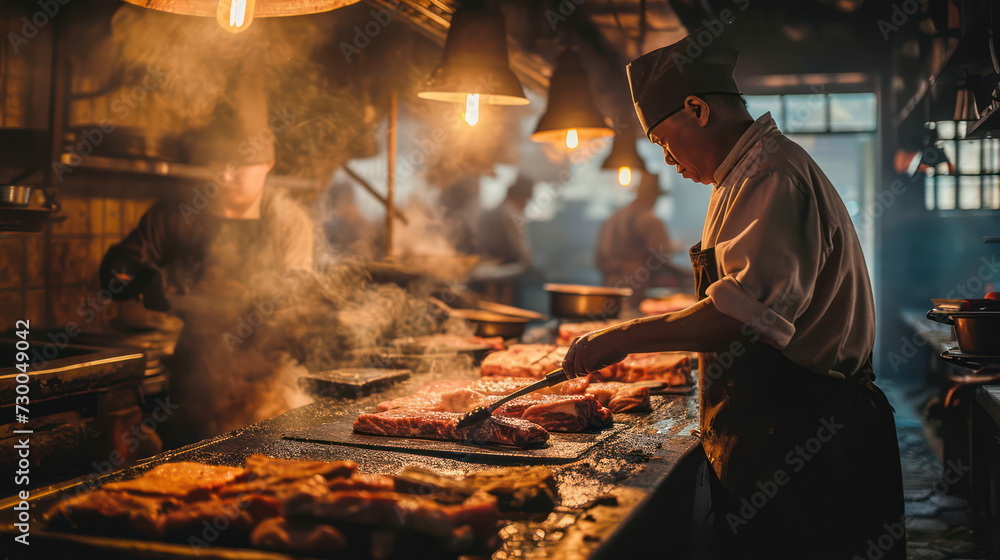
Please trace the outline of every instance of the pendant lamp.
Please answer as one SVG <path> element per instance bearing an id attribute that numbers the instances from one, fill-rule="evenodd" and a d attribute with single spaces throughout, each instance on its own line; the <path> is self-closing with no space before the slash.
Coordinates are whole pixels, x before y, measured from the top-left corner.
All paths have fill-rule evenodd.
<path id="1" fill-rule="evenodd" d="M 613 136 L 615 131 L 608 127 L 593 102 L 586 73 L 575 54 L 567 48 L 559 57 L 551 78 L 547 108 L 531 137 L 532 141 L 556 144 L 565 142 L 566 147 L 571 149 L 577 147 L 578 142 Z"/>
<path id="2" fill-rule="evenodd" d="M 517 78 L 509 68 L 506 28 L 503 16 L 497 12 L 481 9 L 461 8 L 454 13 L 446 40 L 442 63 L 431 75 L 423 88 L 417 95 L 424 99 L 467 104 L 467 121 L 471 110 L 478 112 L 478 105 L 482 103 L 492 105 L 525 105 L 529 103 Z"/>
<path id="3" fill-rule="evenodd" d="M 236 33 L 246 30 L 252 23 L 255 17 L 273 17 L 303 15 L 324 12 L 356 3 L 359 0 L 124 0 L 138 6 L 183 15 L 216 17 L 220 25 L 229 32 Z"/>
<path id="4" fill-rule="evenodd" d="M 634 135 L 625 131 L 615 136 L 610 154 L 601 167 L 602 169 L 617 170 L 619 183 L 622 186 L 629 186 L 637 173 L 646 173 L 647 171 L 643 161 L 636 150 L 636 139 Z"/>
<path id="5" fill-rule="evenodd" d="M 973 78 L 966 73 L 965 77 L 957 82 L 958 89 L 956 97 L 956 104 L 953 117 L 954 121 L 979 121 L 980 115 L 976 103 L 975 95 L 971 85 Z"/>

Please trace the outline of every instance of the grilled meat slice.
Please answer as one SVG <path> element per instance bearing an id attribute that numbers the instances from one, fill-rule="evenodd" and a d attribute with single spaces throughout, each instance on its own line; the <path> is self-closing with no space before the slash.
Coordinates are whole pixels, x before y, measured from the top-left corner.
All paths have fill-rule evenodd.
<path id="1" fill-rule="evenodd" d="M 461 413 L 436 412 L 410 409 L 398 409 L 372 414 L 362 414 L 354 421 L 354 431 L 359 433 L 384 436 L 432 439 L 481 443 L 493 443 L 523 447 L 535 446 L 545 443 L 550 435 L 537 424 L 513 418 L 493 417 L 475 425 L 461 430 L 457 429 L 457 422 L 462 417 Z"/>
<path id="2" fill-rule="evenodd" d="M 509 349 L 492 353 L 483 360 L 480 369 L 481 375 L 486 376 L 528 377 L 539 378 L 556 369 L 560 366 L 568 348 L 545 344 L 520 344 L 512 345 Z"/>
<path id="3" fill-rule="evenodd" d="M 590 383 L 586 389 L 586 394 L 594 396 L 601 404 L 613 412 L 643 412 L 651 410 L 650 391 L 648 387 L 618 382 L 607 382 L 603 383 Z"/>
<path id="4" fill-rule="evenodd" d="M 308 478 L 315 475 L 319 475 L 326 479 L 347 478 L 356 472 L 357 464 L 352 461 L 338 461 L 334 462 L 293 460 L 273 458 L 258 454 L 250 456 L 246 459 L 244 472 L 240 476 L 240 480 L 250 480 L 261 478 L 269 482 L 275 482 Z"/>
<path id="5" fill-rule="evenodd" d="M 659 353 L 647 353 L 631 354 L 619 363 L 604 369 L 597 373 L 601 381 L 611 381 L 634 382 L 650 380 L 661 381 L 673 386 L 686 385 L 692 383 L 692 368 L 690 354 L 682 352 L 661 352 Z"/>
<path id="6" fill-rule="evenodd" d="M 613 420 L 611 411 L 600 404 L 596 398 L 590 395 L 537 395 L 533 394 L 520 397 L 501 406 L 493 415 L 524 419 L 537 424 L 550 431 L 569 432 L 578 432 L 593 428 L 601 429 L 610 426 Z"/>
<path id="7" fill-rule="evenodd" d="M 476 493 L 459 504 L 443 505 L 431 499 L 414 494 L 391 492 L 346 491 L 342 492 L 304 492 L 288 499 L 283 506 L 289 519 L 308 519 L 323 522 L 345 522 L 387 528 L 412 530 L 426 534 L 443 537 L 455 537 L 463 528 L 471 531 L 481 539 L 488 539 L 495 534 L 499 513 L 495 498 L 483 492 Z"/>
<path id="8" fill-rule="evenodd" d="M 105 484 L 103 490 L 114 490 L 183 497 L 198 493 L 204 494 L 234 480 L 243 472 L 243 468 L 211 465 L 192 462 L 176 462 L 158 465 L 138 478 L 130 480 Z"/>
<path id="9" fill-rule="evenodd" d="M 127 531 L 132 530 L 148 538 L 158 538 L 164 533 L 161 514 L 166 509 L 180 507 L 184 502 L 175 497 L 159 495 L 143 495 L 120 491 L 96 490 L 91 492 L 63 500 L 45 514 L 46 525 L 51 528 L 71 527 L 79 531 L 88 532 L 106 533 L 110 531 Z"/>
<path id="10" fill-rule="evenodd" d="M 424 410 L 438 412 L 466 412 L 485 403 L 488 399 L 485 395 L 468 388 L 459 388 L 438 392 L 422 392 L 417 395 L 406 396 L 382 402 L 377 405 L 377 411 L 382 412 L 404 408 Z"/>
<path id="11" fill-rule="evenodd" d="M 291 523 L 283 517 L 275 517 L 261 522 L 253 531 L 250 538 L 251 545 L 260 548 L 307 553 L 329 553 L 343 550 L 347 545 L 347 540 L 342 533 L 332 526 L 325 524 L 299 523 Z"/>

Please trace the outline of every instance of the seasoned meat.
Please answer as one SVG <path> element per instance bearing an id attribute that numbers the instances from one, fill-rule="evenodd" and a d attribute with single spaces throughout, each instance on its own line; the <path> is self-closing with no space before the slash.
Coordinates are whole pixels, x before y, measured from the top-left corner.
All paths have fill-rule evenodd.
<path id="1" fill-rule="evenodd" d="M 538 381 L 539 379 L 523 377 L 482 377 L 478 379 L 467 388 L 487 396 L 501 396 L 509 394 L 526 386 Z"/>
<path id="2" fill-rule="evenodd" d="M 562 346 L 570 346 L 575 339 L 591 332 L 608 328 L 624 321 L 614 320 L 604 321 L 594 321 L 571 323 L 563 323 L 559 325 L 556 344 Z"/>
<path id="3" fill-rule="evenodd" d="M 505 404 L 493 413 L 496 415 L 523 419 L 537 424 L 550 431 L 571 432 L 579 432 L 591 428 L 602 428 L 610 426 L 612 422 L 612 413 L 598 402 L 596 398 L 590 395 L 541 395 L 534 394 L 521 397 Z"/>
<path id="4" fill-rule="evenodd" d="M 483 360 L 480 369 L 481 375 L 486 376 L 528 377 L 540 378 L 560 366 L 568 348 L 544 344 L 521 344 L 512 345 L 509 349 L 492 353 Z"/>
<path id="5" fill-rule="evenodd" d="M 602 370 L 598 373 L 602 381 L 613 381 L 634 382 L 650 380 L 661 381 L 673 386 L 686 385 L 692 383 L 692 370 L 690 354 L 681 352 L 662 352 L 660 353 L 647 353 L 631 354 L 619 363 Z"/>
<path id="6" fill-rule="evenodd" d="M 586 394 L 594 396 L 599 402 L 613 412 L 639 412 L 651 410 L 650 391 L 648 387 L 618 382 L 607 382 L 603 383 L 590 383 L 586 389 Z"/>
<path id="7" fill-rule="evenodd" d="M 251 544 L 256 547 L 262 548 L 305 553 L 328 553 L 343 550 L 347 544 L 345 536 L 335 528 L 326 524 L 298 523 L 291 523 L 283 517 L 275 517 L 266 520 L 259 524 L 253 531 L 250 538 Z"/>
<path id="8" fill-rule="evenodd" d="M 481 443 L 493 443 L 524 447 L 540 445 L 548 441 L 549 433 L 536 424 L 514 418 L 492 417 L 471 427 L 459 430 L 456 424 L 463 414 L 407 409 L 398 409 L 372 414 L 362 414 L 354 421 L 354 430 L 359 433 L 384 436 L 432 439 Z"/>
<path id="9" fill-rule="evenodd" d="M 423 410 L 445 412 L 441 399 L 441 392 L 422 392 L 416 395 L 410 395 L 381 402 L 377 405 L 377 411 L 382 412 L 402 408 L 420 409 Z"/>
<path id="10" fill-rule="evenodd" d="M 332 491 L 349 490 L 388 491 L 393 491 L 396 486 L 396 482 L 394 478 L 387 475 L 356 473 L 352 477 L 344 479 L 337 479 L 329 481 L 327 488 Z"/>
<path id="11" fill-rule="evenodd" d="M 141 477 L 131 480 L 104 484 L 103 490 L 125 490 L 136 492 L 184 497 L 196 492 L 206 492 L 232 481 L 243 472 L 243 468 L 211 465 L 192 462 L 178 462 L 162 464 L 145 473 Z"/>
<path id="12" fill-rule="evenodd" d="M 443 505 L 419 495 L 390 492 L 348 491 L 344 492 L 305 493 L 291 498 L 283 505 L 288 518 L 308 518 L 323 521 L 339 521 L 397 529 L 406 529 L 441 537 L 453 537 L 460 528 L 466 527 L 481 538 L 488 538 L 495 533 L 499 514 L 495 497 L 482 492 L 477 493 L 457 505 Z"/>
<path id="13" fill-rule="evenodd" d="M 487 397 L 479 392 L 466 388 L 449 389 L 441 392 L 423 392 L 417 395 L 406 396 L 382 402 L 377 405 L 377 411 L 382 412 L 403 408 L 424 410 L 438 412 L 466 412 L 486 402 Z"/>
<path id="14" fill-rule="evenodd" d="M 307 478 L 316 475 L 329 479 L 350 477 L 357 469 L 357 464 L 352 461 L 337 461 L 333 462 L 292 460 L 272 458 L 257 454 L 247 458 L 245 462 L 245 471 L 239 478 L 244 479 L 262 478 L 270 482 L 274 482 Z"/>
<path id="15" fill-rule="evenodd" d="M 520 510 L 549 510 L 558 503 L 558 491 L 554 476 L 548 468 L 539 466 L 529 467 L 505 467 L 471 473 L 459 480 L 439 474 L 432 470 L 409 465 L 396 475 L 397 491 L 426 495 L 429 491 L 433 491 L 433 497 L 437 502 L 460 503 L 477 492 L 484 491 L 496 497 L 501 511 Z"/>
<path id="16" fill-rule="evenodd" d="M 160 513 L 167 509 L 178 507 L 184 503 L 175 497 L 159 495 L 140 495 L 122 491 L 95 490 L 91 492 L 63 500 L 45 514 L 46 523 L 53 527 L 70 526 L 81 531 L 106 532 L 110 530 L 133 530 L 142 535 L 151 538 L 159 538 L 164 532 Z"/>

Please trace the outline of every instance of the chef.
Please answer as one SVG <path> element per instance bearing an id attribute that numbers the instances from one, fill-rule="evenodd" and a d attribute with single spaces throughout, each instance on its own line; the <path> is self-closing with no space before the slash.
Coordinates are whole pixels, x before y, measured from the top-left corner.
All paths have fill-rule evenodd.
<path id="1" fill-rule="evenodd" d="M 528 241 L 525 225 L 526 219 L 524 215 L 525 209 L 534 192 L 534 182 L 523 176 L 518 176 L 508 188 L 505 200 L 499 205 L 483 214 L 481 218 L 479 232 L 480 251 L 485 257 L 497 259 L 502 265 L 516 263 L 527 269 L 533 264 L 532 250 Z"/>
<path id="2" fill-rule="evenodd" d="M 109 249 L 100 266 L 102 286 L 119 279 L 127 287 L 116 294 L 115 299 L 141 298 L 146 308 L 178 314 L 186 322 L 171 362 L 170 395 L 179 408 L 164 428 L 165 442 L 176 446 L 227 431 L 265 406 L 254 399 L 268 399 L 274 367 L 254 347 L 252 333 L 277 306 L 273 294 L 281 294 L 282 280 L 290 271 L 312 269 L 313 235 L 310 217 L 283 193 L 264 184 L 274 162 L 273 136 L 247 126 L 245 121 L 225 113 L 194 136 L 190 145 L 192 161 L 212 170 L 212 181 L 153 205 L 123 241 Z"/>
<path id="3" fill-rule="evenodd" d="M 609 286 L 633 288 L 633 301 L 639 302 L 644 296 L 645 289 L 656 272 L 648 269 L 642 273 L 650 254 L 669 254 L 671 246 L 666 226 L 653 212 L 656 203 L 661 194 L 657 176 L 644 172 L 633 202 L 613 213 L 603 225 L 599 233 L 595 261 L 596 266 L 602 274 L 604 285 Z"/>
<path id="4" fill-rule="evenodd" d="M 876 333 L 872 289 L 859 241 L 845 206 L 832 184 L 809 155 L 780 132 L 770 114 L 752 120 L 733 78 L 738 52 L 718 42 L 706 48 L 692 36 L 633 60 L 626 68 L 636 112 L 649 140 L 663 148 L 665 161 L 690 180 L 710 186 L 711 195 L 701 241 L 690 252 L 700 302 L 682 311 L 638 319 L 580 337 L 568 351 L 563 367 L 573 375 L 586 375 L 636 352 L 699 351 L 700 438 L 708 462 L 706 471 L 714 516 L 710 542 L 712 558 L 866 558 L 905 559 L 900 463 L 892 410 L 883 393 L 875 385 L 870 358 Z"/>

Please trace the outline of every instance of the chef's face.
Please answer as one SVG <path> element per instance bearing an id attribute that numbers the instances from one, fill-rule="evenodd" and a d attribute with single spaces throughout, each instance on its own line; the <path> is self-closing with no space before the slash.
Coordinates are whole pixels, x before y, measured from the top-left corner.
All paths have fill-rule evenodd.
<path id="1" fill-rule="evenodd" d="M 219 182 L 219 201 L 225 209 L 244 210 L 260 199 L 268 173 L 273 166 L 273 162 L 267 163 L 236 166 L 228 164 L 212 165 Z"/>
<path id="2" fill-rule="evenodd" d="M 699 98 L 689 95 L 682 109 L 670 116 L 653 128 L 649 135 L 652 142 L 660 146 L 664 151 L 664 158 L 667 164 L 675 166 L 678 173 L 687 178 L 698 183 L 711 184 L 713 180 L 712 171 L 708 170 L 704 160 L 702 147 L 704 140 L 703 128 L 707 122 L 708 105 Z"/>

